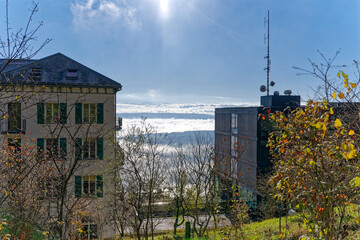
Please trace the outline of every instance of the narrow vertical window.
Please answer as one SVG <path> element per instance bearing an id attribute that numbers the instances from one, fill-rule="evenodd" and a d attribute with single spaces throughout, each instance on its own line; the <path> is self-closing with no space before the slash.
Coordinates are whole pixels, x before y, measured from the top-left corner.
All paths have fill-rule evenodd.
<path id="1" fill-rule="evenodd" d="M 57 160 L 58 156 L 59 156 L 58 139 L 56 138 L 47 138 L 46 141 L 46 156 L 48 160 Z"/>
<path id="2" fill-rule="evenodd" d="M 60 119 L 59 112 L 59 104 L 57 103 L 47 103 L 46 106 L 46 123 L 58 123 Z"/>
<path id="3" fill-rule="evenodd" d="M 238 134 L 238 115 L 236 114 L 232 114 L 231 117 L 231 132 L 234 134 Z"/>
<path id="4" fill-rule="evenodd" d="M 84 119 L 82 120 L 86 123 L 95 123 L 96 121 L 96 104 L 92 104 L 86 103 L 84 105 L 83 113 Z"/>
<path id="5" fill-rule="evenodd" d="M 95 139 L 85 139 L 84 142 L 84 150 L 83 148 L 84 154 L 84 159 L 94 159 L 96 158 L 95 151 Z"/>

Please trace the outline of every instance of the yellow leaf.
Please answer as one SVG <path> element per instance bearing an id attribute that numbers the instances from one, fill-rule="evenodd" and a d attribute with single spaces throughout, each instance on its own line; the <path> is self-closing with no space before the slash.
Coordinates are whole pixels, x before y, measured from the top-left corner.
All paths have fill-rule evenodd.
<path id="1" fill-rule="evenodd" d="M 348 134 L 350 135 L 354 135 L 356 133 L 352 130 L 350 130 Z"/>
<path id="2" fill-rule="evenodd" d="M 337 95 L 335 91 L 332 95 L 332 96 L 335 100 L 337 97 Z"/>
<path id="3" fill-rule="evenodd" d="M 334 114 L 333 108 L 330 108 L 330 114 Z M 359 114 L 360 114 L 360 113 L 359 112 Z"/>
<path id="4" fill-rule="evenodd" d="M 344 143 L 342 143 L 341 146 L 342 150 L 347 151 L 348 149 L 348 145 Z"/>
<path id="5" fill-rule="evenodd" d="M 350 84 L 352 88 L 356 88 L 357 86 L 357 84 L 355 83 L 350 83 Z"/>
<path id="6" fill-rule="evenodd" d="M 355 186 L 358 187 L 360 186 L 360 177 L 355 177 L 353 180 Z"/>
<path id="7" fill-rule="evenodd" d="M 356 216 L 355 219 L 356 223 L 359 223 L 360 221 Z"/>
<path id="8" fill-rule="evenodd" d="M 341 121 L 338 119 L 336 119 L 334 123 L 334 126 L 337 128 L 341 127 L 342 125 Z"/>
<path id="9" fill-rule="evenodd" d="M 347 156 L 348 159 L 351 159 L 357 156 L 357 153 L 355 149 L 354 149 L 348 153 Z"/>
<path id="10" fill-rule="evenodd" d="M 338 71 L 337 75 L 339 79 L 340 77 L 340 73 Z"/>
<path id="11" fill-rule="evenodd" d="M 348 78 L 348 75 L 346 74 L 342 71 L 341 70 L 342 75 L 344 78 Z"/>
<path id="12" fill-rule="evenodd" d="M 344 97 L 345 97 L 343 93 L 339 93 L 338 95 L 340 99 L 344 99 Z"/>
<path id="13" fill-rule="evenodd" d="M 320 122 L 317 122 L 316 127 L 318 129 L 320 129 L 322 126 Z"/>

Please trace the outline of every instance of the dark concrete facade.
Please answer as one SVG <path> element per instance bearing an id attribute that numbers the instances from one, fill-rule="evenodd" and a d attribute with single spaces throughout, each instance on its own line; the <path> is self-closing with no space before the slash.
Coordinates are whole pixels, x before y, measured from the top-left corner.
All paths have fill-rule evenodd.
<path id="1" fill-rule="evenodd" d="M 263 124 L 259 118 L 259 114 L 267 112 L 270 108 L 272 112 L 277 111 L 282 111 L 290 105 L 292 108 L 300 106 L 300 96 L 266 96 L 261 98 L 262 106 L 250 107 L 219 108 L 215 109 L 215 137 L 216 165 L 220 178 L 228 184 L 232 182 L 237 182 L 248 192 L 258 195 L 258 182 L 259 177 L 267 173 L 271 170 L 272 165 L 268 150 L 266 146 L 269 132 L 269 128 Z"/>

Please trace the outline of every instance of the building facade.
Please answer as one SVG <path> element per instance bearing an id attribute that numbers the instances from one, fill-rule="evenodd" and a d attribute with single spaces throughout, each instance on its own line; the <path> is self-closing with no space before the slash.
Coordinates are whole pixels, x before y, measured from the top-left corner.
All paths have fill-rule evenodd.
<path id="1" fill-rule="evenodd" d="M 250 193 L 254 199 L 258 197 L 258 181 L 259 177 L 269 172 L 272 165 L 268 150 L 266 146 L 270 127 L 260 121 L 259 114 L 269 110 L 274 111 L 278 110 L 282 111 L 287 107 L 300 107 L 300 96 L 285 96 L 273 95 L 271 96 L 265 96 L 261 98 L 261 106 L 251 107 L 215 108 L 215 143 L 217 172 L 224 186 L 230 186 L 234 183 L 239 184 L 245 192 Z M 221 193 L 223 199 L 228 198 L 227 193 Z"/>
<path id="2" fill-rule="evenodd" d="M 43 199 L 47 200 L 46 214 L 42 215 L 50 225 L 54 224 L 54 229 L 60 234 L 71 234 L 71 219 L 80 219 L 77 223 L 81 225 L 79 232 L 87 239 L 112 237 L 117 233 L 112 218 L 111 200 L 115 182 L 113 164 L 116 160 L 116 150 L 115 133 L 117 129 L 116 120 L 116 93 L 122 89 L 121 84 L 61 54 L 59 53 L 37 60 L 15 60 L 9 64 L 4 59 L 0 63 L 7 65 L 1 76 L 1 118 L 0 122 L 1 140 L 3 146 L 15 146 L 22 158 L 28 155 L 25 151 L 25 146 L 30 149 L 29 153 L 35 162 L 43 162 L 48 165 L 51 170 L 40 188 L 44 193 Z"/>

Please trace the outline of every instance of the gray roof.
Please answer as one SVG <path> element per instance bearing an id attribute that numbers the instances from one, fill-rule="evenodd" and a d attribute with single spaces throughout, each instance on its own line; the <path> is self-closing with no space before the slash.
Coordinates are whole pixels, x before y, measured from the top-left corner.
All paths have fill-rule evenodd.
<path id="1" fill-rule="evenodd" d="M 55 54 L 38 60 L 16 60 L 7 66 L 1 75 L 0 85 L 9 84 L 29 84 L 46 85 L 69 86 L 105 87 L 115 88 L 117 90 L 121 90 L 122 86 L 121 84 L 91 69 L 68 57 L 60 53 Z M 78 71 L 77 77 L 66 78 L 66 73 L 70 68 Z M 33 69 L 41 69 L 41 78 L 32 78 L 30 74 Z M 0 65 L 4 63 L 4 59 L 0 60 Z"/>

